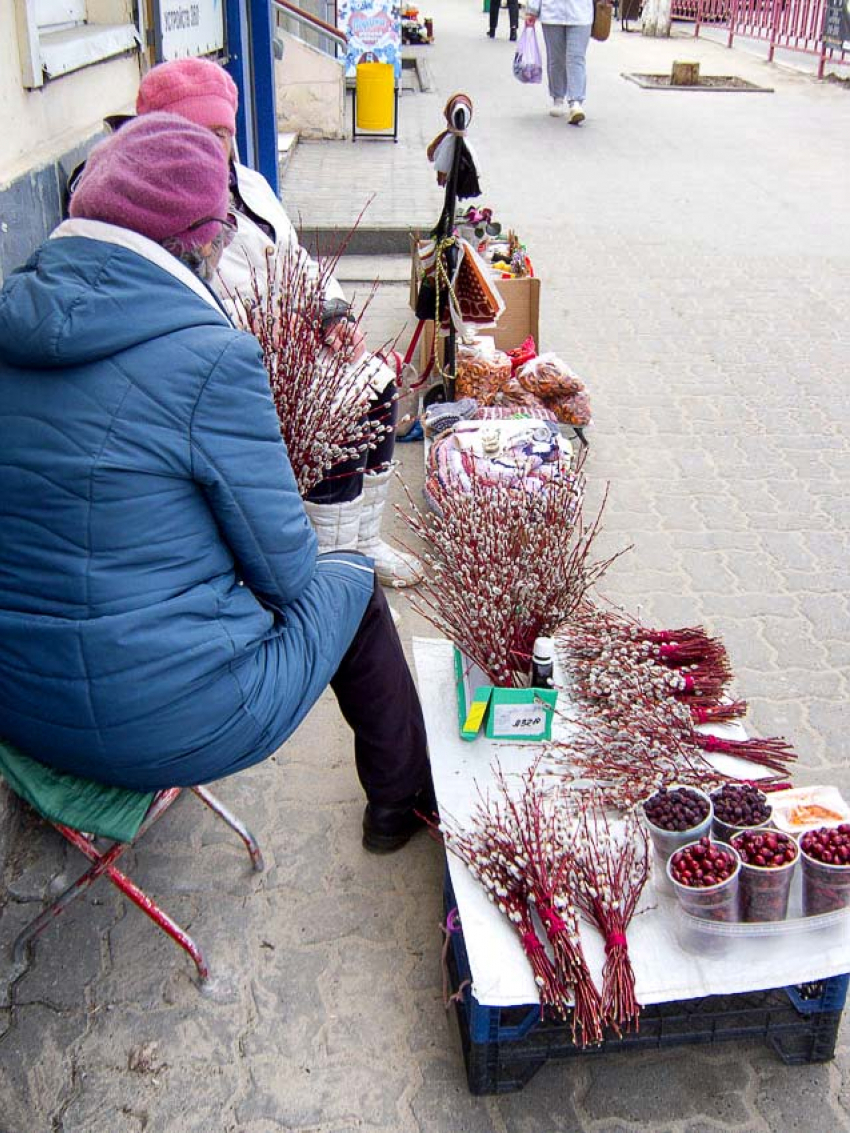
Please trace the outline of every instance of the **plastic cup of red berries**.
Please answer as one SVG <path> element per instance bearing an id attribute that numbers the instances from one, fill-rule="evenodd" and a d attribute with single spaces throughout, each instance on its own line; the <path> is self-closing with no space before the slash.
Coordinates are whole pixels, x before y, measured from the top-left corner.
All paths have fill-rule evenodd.
<path id="1" fill-rule="evenodd" d="M 642 808 L 654 849 L 654 874 L 657 887 L 669 892 L 670 886 L 666 868 L 671 855 L 677 850 L 709 833 L 712 819 L 712 808 L 709 796 L 700 790 L 689 787 L 670 786 L 661 788 L 643 802 Z"/>
<path id="2" fill-rule="evenodd" d="M 850 823 L 829 828 L 823 827 L 806 832 L 799 840 L 802 866 L 802 895 L 803 915 L 810 916 L 832 912 L 850 906 Z"/>
<path id="3" fill-rule="evenodd" d="M 736 834 L 742 830 L 768 826 L 772 817 L 772 808 L 765 794 L 753 785 L 744 783 L 727 783 L 710 795 L 713 809 L 712 835 L 714 839 L 728 844 Z"/>
<path id="4" fill-rule="evenodd" d="M 740 919 L 745 922 L 764 922 L 785 920 L 792 880 L 799 856 L 799 846 L 790 836 L 778 831 L 755 828 L 737 833 L 732 839 L 731 845 L 737 852 L 742 862 L 739 886 L 739 901 Z"/>
<path id="5" fill-rule="evenodd" d="M 738 888 L 741 865 L 740 859 L 733 847 L 713 842 L 706 835 L 677 851 L 668 860 L 667 873 L 682 909 L 687 913 L 700 919 L 729 922 L 738 921 Z"/>

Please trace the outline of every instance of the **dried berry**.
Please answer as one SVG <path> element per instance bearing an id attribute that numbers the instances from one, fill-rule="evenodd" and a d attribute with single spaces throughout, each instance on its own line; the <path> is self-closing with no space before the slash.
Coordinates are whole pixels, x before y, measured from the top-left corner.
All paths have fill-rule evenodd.
<path id="1" fill-rule="evenodd" d="M 671 859 L 670 872 L 676 882 L 690 888 L 707 888 L 724 882 L 734 873 L 737 866 L 737 856 L 722 845 L 710 841 L 708 837 L 703 837 L 697 842 L 685 847 L 674 854 Z"/>
<path id="2" fill-rule="evenodd" d="M 803 834 L 799 844 L 802 852 L 803 882 L 803 915 L 817 915 L 845 908 L 850 904 L 850 869 L 842 867 L 850 867 L 850 824 L 842 824 L 833 828 L 818 828 Z"/>
<path id="3" fill-rule="evenodd" d="M 770 818 L 772 809 L 765 795 L 753 785 L 728 783 L 711 795 L 715 817 L 729 826 L 745 828 L 759 826 Z"/>
<path id="4" fill-rule="evenodd" d="M 663 830 L 678 832 L 684 832 L 700 825 L 709 816 L 710 804 L 702 794 L 690 788 L 675 788 L 669 790 L 663 787 L 643 804 L 647 819 L 655 826 Z"/>

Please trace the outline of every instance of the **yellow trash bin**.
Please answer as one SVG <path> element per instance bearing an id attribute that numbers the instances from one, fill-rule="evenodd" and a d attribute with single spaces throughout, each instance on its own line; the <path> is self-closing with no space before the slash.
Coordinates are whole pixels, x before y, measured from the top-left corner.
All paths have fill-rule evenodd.
<path id="1" fill-rule="evenodd" d="M 394 129 L 395 73 L 393 63 L 365 62 L 356 64 L 356 128 L 360 130 L 378 131 Z"/>

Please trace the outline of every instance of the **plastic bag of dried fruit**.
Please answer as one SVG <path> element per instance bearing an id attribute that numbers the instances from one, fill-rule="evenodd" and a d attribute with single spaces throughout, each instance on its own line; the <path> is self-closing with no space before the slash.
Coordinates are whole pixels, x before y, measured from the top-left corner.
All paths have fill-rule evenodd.
<path id="1" fill-rule="evenodd" d="M 511 377 L 511 363 L 507 355 L 497 349 L 488 350 L 477 344 L 459 344 L 457 349 L 455 393 L 459 397 L 473 397 L 484 404 L 490 402 Z"/>
<path id="2" fill-rule="evenodd" d="M 538 355 L 526 363 L 517 370 L 517 376 L 522 385 L 531 393 L 545 401 L 551 398 L 569 397 L 582 392 L 585 388 L 584 383 L 566 362 L 553 353 L 549 352 Z"/>

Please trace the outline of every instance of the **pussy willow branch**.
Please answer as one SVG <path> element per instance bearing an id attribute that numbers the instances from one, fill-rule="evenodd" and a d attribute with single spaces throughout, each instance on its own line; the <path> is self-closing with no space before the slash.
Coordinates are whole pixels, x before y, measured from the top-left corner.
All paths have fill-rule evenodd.
<path id="1" fill-rule="evenodd" d="M 435 512 L 425 515 L 408 493 L 409 510 L 403 517 L 424 545 L 425 580 L 410 600 L 419 613 L 456 644 L 497 686 L 523 685 L 528 670 L 534 639 L 570 616 L 585 595 L 623 551 L 594 562 L 589 555 L 599 533 L 604 501 L 591 525 L 585 525 L 582 515 L 584 476 L 580 469 L 552 479 L 536 494 L 526 489 L 521 473 L 514 483 L 488 483 L 476 474 L 473 466 L 468 489 L 452 478 L 435 482 L 431 490 Z"/>
<path id="2" fill-rule="evenodd" d="M 283 435 L 301 495 L 305 495 L 334 467 L 377 445 L 388 426 L 368 420 L 372 391 L 369 374 L 378 363 L 368 356 L 354 362 L 352 334 L 359 332 L 363 316 L 375 288 L 353 322 L 348 324 L 349 338 L 334 349 L 329 348 L 322 317 L 326 294 L 347 239 L 336 254 L 312 263 L 297 243 L 268 254 L 263 270 L 252 269 L 248 294 L 231 295 L 240 322 L 255 334 L 261 349 Z"/>

